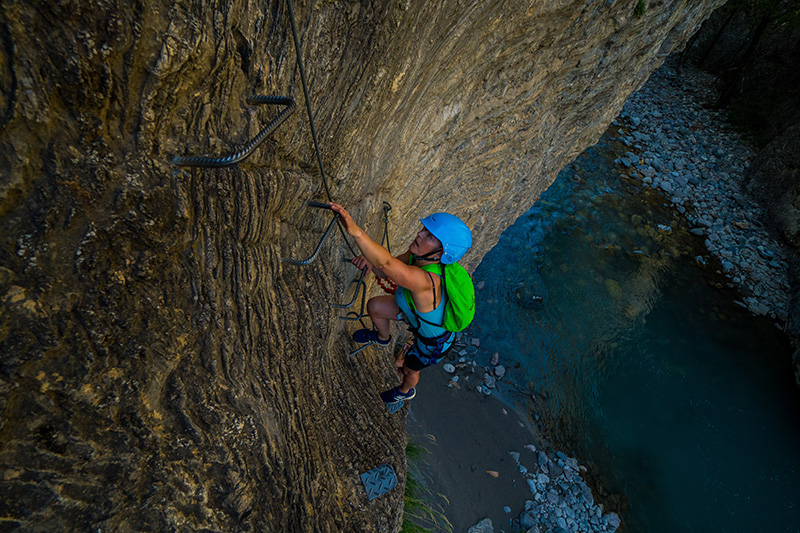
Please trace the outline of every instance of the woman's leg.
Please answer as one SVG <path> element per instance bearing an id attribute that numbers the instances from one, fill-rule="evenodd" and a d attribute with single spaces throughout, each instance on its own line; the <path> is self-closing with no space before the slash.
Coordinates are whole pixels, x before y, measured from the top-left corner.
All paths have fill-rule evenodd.
<path id="1" fill-rule="evenodd" d="M 419 382 L 420 371 L 416 371 L 405 366 L 402 368 L 403 378 L 399 390 L 404 393 L 408 393 L 411 388 L 415 386 Z"/>
<path id="2" fill-rule="evenodd" d="M 371 298 L 367 304 L 367 311 L 376 329 L 381 340 L 388 340 L 390 336 L 390 320 L 396 319 L 400 309 L 395 300 L 394 296 L 384 295 Z"/>

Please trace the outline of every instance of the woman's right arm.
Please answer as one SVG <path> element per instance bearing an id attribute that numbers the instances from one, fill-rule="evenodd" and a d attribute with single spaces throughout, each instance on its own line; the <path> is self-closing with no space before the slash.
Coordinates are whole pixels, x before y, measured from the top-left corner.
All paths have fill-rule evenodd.
<path id="1" fill-rule="evenodd" d="M 348 212 L 339 204 L 331 202 L 330 206 L 333 211 L 339 214 L 345 230 L 354 240 L 368 262 L 378 269 L 398 285 L 413 292 L 424 291 L 429 287 L 429 275 L 419 267 L 408 265 L 409 251 L 397 257 L 392 256 L 388 250 L 370 238 L 354 221 Z"/>
<path id="2" fill-rule="evenodd" d="M 362 269 L 367 268 L 367 273 L 372 272 L 379 278 L 387 278 L 386 274 L 379 269 L 374 267 L 362 254 L 353 258 L 351 261 L 357 268 Z M 407 264 L 411 252 L 407 251 L 397 256 L 397 258 Z"/>

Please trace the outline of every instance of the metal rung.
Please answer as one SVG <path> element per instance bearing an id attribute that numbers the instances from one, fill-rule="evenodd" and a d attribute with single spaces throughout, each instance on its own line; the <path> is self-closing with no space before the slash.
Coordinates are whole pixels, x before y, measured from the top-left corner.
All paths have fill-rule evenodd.
<path id="1" fill-rule="evenodd" d="M 330 204 L 326 203 L 311 201 L 307 201 L 306 204 L 307 206 L 312 207 L 323 209 L 331 209 Z"/>
<path id="2" fill-rule="evenodd" d="M 279 125 L 283 123 L 296 106 L 294 98 L 283 96 L 274 96 L 252 95 L 247 97 L 247 102 L 251 104 L 265 104 L 286 106 L 284 110 L 275 118 L 239 151 L 230 155 L 216 158 L 204 156 L 177 156 L 172 159 L 173 163 L 180 166 L 215 168 L 229 166 L 239 162 L 248 157 Z"/>
<path id="3" fill-rule="evenodd" d="M 354 356 L 367 348 L 372 345 L 377 343 L 371 342 L 370 342 L 357 349 L 353 351 L 349 354 L 350 357 Z"/>
<path id="4" fill-rule="evenodd" d="M 351 307 L 355 302 L 362 287 L 363 286 L 365 294 L 366 290 L 366 286 L 363 281 L 366 273 L 366 268 L 363 268 L 360 275 L 357 280 L 353 280 L 356 284 L 356 289 L 354 293 L 353 297 L 349 303 L 345 304 L 331 304 L 332 307 L 335 308 L 345 309 Z M 362 310 L 363 308 L 363 302 L 364 298 L 362 295 Z"/>
<path id="5" fill-rule="evenodd" d="M 349 312 L 345 315 L 338 318 L 342 320 L 353 321 L 360 320 L 364 317 L 367 316 L 365 312 L 366 296 L 366 285 L 362 282 L 363 289 L 362 296 L 361 308 L 359 313 L 352 311 Z"/>
<path id="6" fill-rule="evenodd" d="M 325 240 L 336 223 L 339 217 L 338 213 L 334 215 L 334 216 L 318 244 L 312 255 L 308 259 L 304 260 L 299 260 L 286 258 L 282 258 L 282 262 L 284 262 L 300 266 L 304 266 L 309 264 L 314 261 L 323 244 Z"/>

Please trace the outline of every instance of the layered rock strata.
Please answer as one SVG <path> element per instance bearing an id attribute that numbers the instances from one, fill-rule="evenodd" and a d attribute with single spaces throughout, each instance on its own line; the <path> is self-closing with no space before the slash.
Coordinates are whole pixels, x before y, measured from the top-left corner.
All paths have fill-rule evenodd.
<path id="1" fill-rule="evenodd" d="M 230 153 L 254 135 L 278 111 L 246 105 L 247 94 L 279 94 L 302 98 L 285 2 L 233 0 L 197 3 L 152 1 L 67 1 L 42 3 L 3 2 L 0 17 L 0 294 L 4 298 L 0 324 L 0 444 L 3 530 L 392 531 L 400 525 L 405 470 L 403 417 L 388 415 L 376 394 L 395 383 L 389 354 L 368 351 L 349 359 L 348 326 L 328 304 L 349 299 L 353 272 L 341 259 L 346 250 L 337 234 L 324 244 L 315 263 L 301 268 L 281 262 L 282 257 L 308 257 L 329 220 L 327 212 L 305 208 L 305 200 L 327 200 L 317 172 L 305 114 L 298 109 L 251 158 L 229 169 L 179 169 L 170 162 L 173 155 Z M 651 3 L 640 18 L 628 2 L 300 2 L 296 9 L 313 108 L 333 198 L 347 205 L 376 238 L 381 234 L 381 201 L 391 201 L 391 240 L 399 252 L 426 212 L 448 209 L 470 223 L 477 239 L 464 264 L 472 269 L 506 226 L 531 205 L 564 165 L 600 136 L 627 98 L 674 47 L 679 46 L 719 2 L 685 1 Z M 399 488 L 370 503 L 357 475 L 382 463 L 393 465 L 400 478 Z"/>

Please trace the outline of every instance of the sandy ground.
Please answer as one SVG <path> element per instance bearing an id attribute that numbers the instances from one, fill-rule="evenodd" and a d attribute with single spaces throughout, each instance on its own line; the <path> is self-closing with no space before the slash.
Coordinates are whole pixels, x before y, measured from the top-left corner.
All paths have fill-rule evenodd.
<path id="1" fill-rule="evenodd" d="M 469 391 L 450 389 L 446 386 L 448 376 L 440 364 L 423 371 L 415 399 L 410 401 L 407 429 L 410 438 L 429 450 L 423 470 L 423 481 L 430 490 L 445 497 L 449 502 L 441 502 L 444 513 L 453 526 L 455 532 L 464 532 L 483 518 L 490 517 L 496 531 L 517 532 L 510 525 L 510 520 L 517 518 L 524 507 L 524 501 L 534 498 L 509 451 L 518 451 L 523 464 L 536 464 L 536 455 L 524 445 L 532 444 L 539 448 L 539 439 L 513 409 L 492 396 L 486 397 L 473 390 Z M 503 511 L 505 506 L 512 508 L 510 514 Z M 487 470 L 498 472 L 496 479 Z"/>

